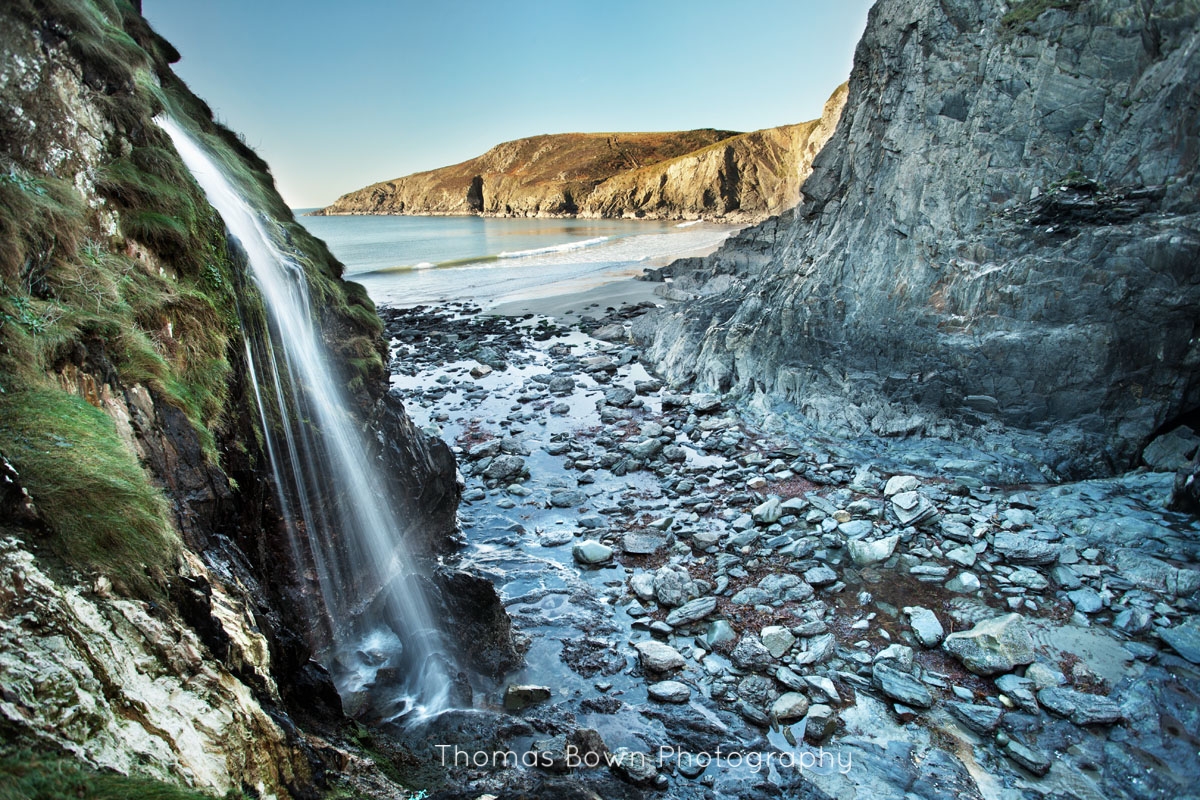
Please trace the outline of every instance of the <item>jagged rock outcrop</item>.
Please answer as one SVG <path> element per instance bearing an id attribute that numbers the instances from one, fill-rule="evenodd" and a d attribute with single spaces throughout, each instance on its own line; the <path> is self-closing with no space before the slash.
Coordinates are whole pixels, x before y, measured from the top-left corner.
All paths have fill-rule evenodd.
<path id="1" fill-rule="evenodd" d="M 501 144 L 479 157 L 460 164 L 373 185 L 344 195 L 317 214 L 476 214 L 503 216 L 635 217 L 657 219 L 721 219 L 729 221 L 756 221 L 795 205 L 812 160 L 832 132 L 847 94 L 844 86 L 833 92 L 819 120 L 742 134 L 710 130 L 655 134 L 566 134 L 538 136 Z"/>
<path id="2" fill-rule="evenodd" d="M 1062 476 L 1103 473 L 1129 465 L 1156 429 L 1200 403 L 1200 347 L 1195 332 L 1200 295 L 1200 205 L 1196 162 L 1200 153 L 1200 3 L 1111 0 L 1076 4 L 965 2 L 961 0 L 882 0 L 873 7 L 855 59 L 847 105 L 836 132 L 814 163 L 801 206 L 737 236 L 673 288 L 703 297 L 641 325 L 652 356 L 670 381 L 756 397 L 762 409 L 845 435 L 967 434 L 1026 456 Z"/>
<path id="3" fill-rule="evenodd" d="M 85 765 L 168 780 L 215 794 L 246 792 L 262 798 L 311 797 L 348 766 L 386 784 L 382 775 L 327 739 L 343 721 L 341 703 L 327 672 L 310 657 L 314 625 L 297 599 L 310 581 L 294 567 L 264 451 L 245 345 L 265 319 L 261 298 L 244 272 L 244 257 L 153 117 L 166 109 L 193 128 L 230 170 L 243 177 L 266 222 L 292 245 L 312 291 L 325 344 L 338 358 L 343 383 L 391 481 L 397 504 L 428 552 L 443 552 L 452 542 L 459 491 L 451 452 L 416 429 L 386 391 L 382 326 L 362 287 L 341 281 L 341 265 L 297 223 L 274 189 L 266 164 L 220 124 L 167 66 L 179 57 L 129 3 L 83 0 L 17 1 L 0 7 L 0 334 L 0 728 L 5 748 L 25 748 L 41 765 L 67 754 Z"/>

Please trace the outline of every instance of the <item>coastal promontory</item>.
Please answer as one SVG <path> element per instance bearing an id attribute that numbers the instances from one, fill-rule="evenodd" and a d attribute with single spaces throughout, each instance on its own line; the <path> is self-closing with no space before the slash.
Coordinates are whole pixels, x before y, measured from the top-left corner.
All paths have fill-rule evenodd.
<path id="1" fill-rule="evenodd" d="M 829 97 L 820 119 L 746 133 L 708 129 L 662 133 L 571 133 L 535 136 L 500 144 L 482 155 L 462 163 L 374 184 L 344 195 L 314 215 L 392 214 L 677 219 L 720 219 L 732 222 L 757 222 L 792 207 L 800 200 L 800 186 L 811 171 L 811 162 L 832 133 L 845 102 L 846 88 L 843 84 Z"/>

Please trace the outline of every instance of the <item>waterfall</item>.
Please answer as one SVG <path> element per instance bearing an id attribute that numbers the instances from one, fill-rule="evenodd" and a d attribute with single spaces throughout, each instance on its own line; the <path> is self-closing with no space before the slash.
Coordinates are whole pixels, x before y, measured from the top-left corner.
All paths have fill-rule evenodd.
<path id="1" fill-rule="evenodd" d="M 368 460 L 369 448 L 351 415 L 344 391 L 335 379 L 314 318 L 307 281 L 299 261 L 277 246 L 264 221 L 202 145 L 175 121 L 164 115 L 155 119 L 172 140 L 187 167 L 246 254 L 254 283 L 262 297 L 269 321 L 265 342 L 256 347 L 247 333 L 246 352 L 280 509 L 285 520 L 297 574 L 313 576 L 319 589 L 319 603 L 309 608 L 309 619 L 326 631 L 314 643 L 351 711 L 369 691 L 374 713 L 385 720 L 422 716 L 446 708 L 451 684 L 442 655 L 441 635 L 412 572 L 399 521 L 389 505 L 377 471 Z"/>

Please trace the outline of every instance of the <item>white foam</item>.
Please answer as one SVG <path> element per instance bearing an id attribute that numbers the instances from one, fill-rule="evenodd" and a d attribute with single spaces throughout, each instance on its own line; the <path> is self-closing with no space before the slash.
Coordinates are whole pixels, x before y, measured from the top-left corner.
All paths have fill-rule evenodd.
<path id="1" fill-rule="evenodd" d="M 498 254 L 498 258 L 520 258 L 555 253 L 568 252 L 598 245 L 609 240 L 609 236 L 603 236 L 590 239 L 533 249 L 518 251 L 504 251 Z"/>
<path id="2" fill-rule="evenodd" d="M 699 224 L 704 221 L 701 218 L 696 220 L 688 221 L 679 223 L 674 227 L 679 228 L 685 228 L 693 226 Z"/>

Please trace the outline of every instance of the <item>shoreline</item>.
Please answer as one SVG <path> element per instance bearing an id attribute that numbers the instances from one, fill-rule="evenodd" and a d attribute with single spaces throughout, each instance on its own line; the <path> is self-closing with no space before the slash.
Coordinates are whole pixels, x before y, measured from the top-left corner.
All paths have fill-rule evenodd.
<path id="1" fill-rule="evenodd" d="M 515 292 L 482 305 L 485 314 L 506 317 L 520 317 L 530 314 L 549 317 L 562 324 L 577 324 L 585 316 L 603 316 L 627 306 L 634 306 L 648 302 L 660 306 L 675 302 L 663 296 L 658 290 L 667 284 L 639 279 L 649 269 L 665 267 L 681 259 L 704 257 L 717 252 L 728 239 L 743 229 L 739 228 L 730 232 L 729 237 L 714 245 L 696 248 L 666 257 L 655 257 L 628 267 L 556 282 L 534 289 Z"/>

